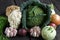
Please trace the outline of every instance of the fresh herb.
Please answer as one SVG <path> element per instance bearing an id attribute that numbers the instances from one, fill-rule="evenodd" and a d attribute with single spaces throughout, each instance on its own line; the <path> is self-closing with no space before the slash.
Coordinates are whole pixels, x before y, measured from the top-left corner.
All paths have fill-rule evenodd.
<path id="1" fill-rule="evenodd" d="M 8 19 L 6 17 L 2 16 L 0 16 L 0 40 L 10 40 L 3 34 L 5 26 L 8 24 Z"/>
<path id="2" fill-rule="evenodd" d="M 8 38 L 3 34 L 1 35 L 0 36 L 0 40 L 9 40 L 9 38 Z"/>

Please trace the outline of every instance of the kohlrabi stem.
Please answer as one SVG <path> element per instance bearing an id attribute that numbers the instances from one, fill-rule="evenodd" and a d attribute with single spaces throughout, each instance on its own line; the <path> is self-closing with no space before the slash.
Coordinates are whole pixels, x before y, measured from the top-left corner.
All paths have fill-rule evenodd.
<path id="1" fill-rule="evenodd" d="M 25 9 L 22 15 L 22 28 L 23 28 L 27 29 L 26 24 L 26 11 Z"/>

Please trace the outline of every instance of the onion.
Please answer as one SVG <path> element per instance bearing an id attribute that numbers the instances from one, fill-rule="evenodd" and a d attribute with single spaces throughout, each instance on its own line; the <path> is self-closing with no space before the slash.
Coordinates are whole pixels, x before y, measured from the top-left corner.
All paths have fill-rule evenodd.
<path id="1" fill-rule="evenodd" d="M 21 36 L 26 36 L 27 32 L 26 29 L 19 29 L 18 34 Z"/>
<path id="2" fill-rule="evenodd" d="M 60 16 L 58 14 L 55 14 L 51 15 L 51 22 L 55 23 L 56 25 L 60 25 Z"/>
<path id="3" fill-rule="evenodd" d="M 49 25 L 55 29 L 57 28 L 55 27 L 57 27 L 55 23 L 50 23 Z"/>

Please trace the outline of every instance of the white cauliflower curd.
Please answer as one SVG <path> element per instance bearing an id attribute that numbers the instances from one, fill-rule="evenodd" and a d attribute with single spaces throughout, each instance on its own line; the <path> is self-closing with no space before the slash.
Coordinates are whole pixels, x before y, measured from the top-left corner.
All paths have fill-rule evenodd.
<path id="1" fill-rule="evenodd" d="M 8 7 L 7 6 L 6 13 L 7 17 L 8 15 L 8 22 L 10 23 L 10 27 L 16 28 L 16 30 L 21 22 L 22 12 L 21 14 L 20 7 L 13 5 Z"/>

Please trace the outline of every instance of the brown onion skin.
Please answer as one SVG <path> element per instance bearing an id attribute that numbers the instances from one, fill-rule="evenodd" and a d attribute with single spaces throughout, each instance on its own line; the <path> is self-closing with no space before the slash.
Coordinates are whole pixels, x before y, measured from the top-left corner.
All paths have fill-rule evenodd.
<path id="1" fill-rule="evenodd" d="M 51 22 L 55 23 L 56 25 L 60 25 L 60 16 L 58 14 L 55 14 L 51 15 Z"/>

